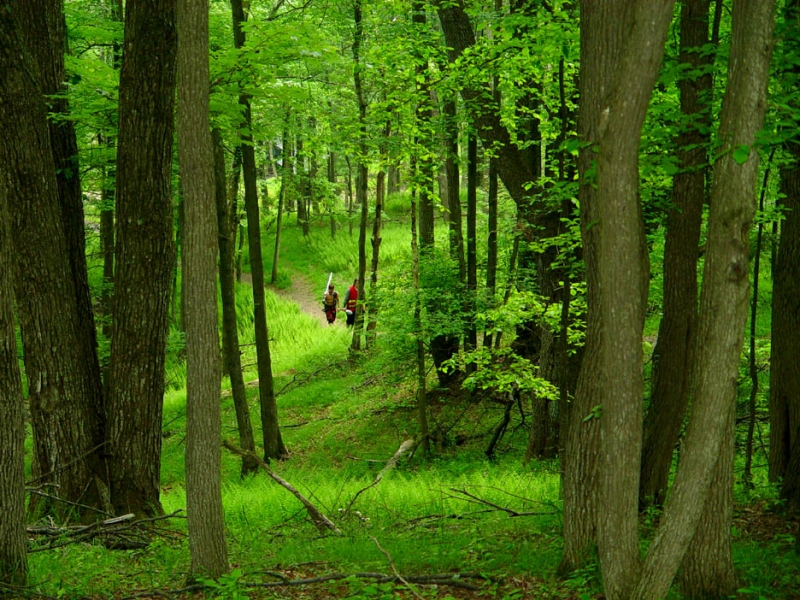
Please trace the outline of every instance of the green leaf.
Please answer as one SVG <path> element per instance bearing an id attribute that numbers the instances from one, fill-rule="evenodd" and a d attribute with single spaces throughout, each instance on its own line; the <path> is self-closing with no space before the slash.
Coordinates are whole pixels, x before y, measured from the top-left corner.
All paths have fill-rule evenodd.
<path id="1" fill-rule="evenodd" d="M 740 145 L 733 150 L 732 156 L 736 163 L 740 165 L 744 164 L 748 160 L 751 149 L 749 145 Z"/>

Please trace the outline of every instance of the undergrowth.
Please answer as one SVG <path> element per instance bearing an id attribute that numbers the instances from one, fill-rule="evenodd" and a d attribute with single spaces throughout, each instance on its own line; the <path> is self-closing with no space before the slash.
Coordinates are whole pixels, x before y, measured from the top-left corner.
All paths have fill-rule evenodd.
<path id="1" fill-rule="evenodd" d="M 232 573 L 203 592 L 205 598 L 399 598 L 413 595 L 399 583 L 376 583 L 353 575 L 346 579 L 308 587 L 303 593 L 245 587 L 245 583 L 276 582 L 275 571 L 293 579 L 332 573 L 370 572 L 411 574 L 458 573 L 482 574 L 482 594 L 497 598 L 596 598 L 603 590 L 595 564 L 562 581 L 554 577 L 562 549 L 558 463 L 544 460 L 521 466 L 531 417 L 516 409 L 492 461 L 484 454 L 503 407 L 467 392 L 446 394 L 435 388 L 435 377 L 429 373 L 431 425 L 439 433 L 432 457 L 423 457 L 417 447 L 375 485 L 376 477 L 404 441 L 418 434 L 414 399 L 416 375 L 408 354 L 393 352 L 406 334 L 386 335 L 364 355 L 349 354 L 350 332 L 342 325 L 327 327 L 269 289 L 266 306 L 282 434 L 291 458 L 271 464 L 276 473 L 293 484 L 339 527 L 341 535 L 321 535 L 296 499 L 262 473 L 241 481 L 239 459 L 223 450 L 223 500 Z M 178 518 L 162 524 L 149 547 L 132 550 L 110 550 L 93 543 L 76 544 L 30 555 L 30 579 L 41 594 L 59 598 L 110 598 L 145 590 L 182 589 L 190 572 L 185 520 Z M 770 538 L 761 537 L 739 514 L 735 534 L 735 560 L 743 580 L 742 595 L 775 599 L 800 593 L 796 534 L 788 530 Z M 186 370 L 182 359 L 184 340 L 176 326 L 172 329 L 166 375 L 168 386 L 163 415 L 162 499 L 165 512 L 185 511 L 184 471 Z M 307 238 L 293 225 L 283 233 L 280 289 L 294 276 L 316 280 L 332 271 L 343 281 L 356 271 L 355 243 L 344 228 L 334 240 L 322 225 Z M 392 198 L 380 253 L 387 274 L 408 250 L 408 224 L 403 220 L 404 198 Z M 246 382 L 256 380 L 252 298 L 248 283 L 237 285 L 237 306 Z M 227 381 L 223 381 L 222 412 L 224 438 L 236 439 L 236 421 Z M 462 588 L 417 588 L 424 598 L 477 597 Z M 758 506 L 770 493 L 739 492 L 737 502 Z M 253 424 L 258 422 L 257 385 L 247 386 Z M 272 242 L 269 232 L 265 240 L 265 256 Z"/>

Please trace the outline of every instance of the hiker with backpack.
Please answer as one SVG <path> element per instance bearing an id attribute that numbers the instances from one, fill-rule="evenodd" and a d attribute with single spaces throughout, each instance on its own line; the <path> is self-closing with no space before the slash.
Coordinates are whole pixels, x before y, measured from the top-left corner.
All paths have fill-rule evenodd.
<path id="1" fill-rule="evenodd" d="M 358 279 L 356 278 L 345 294 L 344 300 L 344 304 L 346 316 L 346 325 L 349 327 L 353 327 L 355 320 L 355 314 L 358 296 L 358 288 L 357 290 Z"/>
<path id="2" fill-rule="evenodd" d="M 329 284 L 323 298 L 323 311 L 324 311 L 329 325 L 333 324 L 336 319 L 336 315 L 339 304 L 339 299 L 338 292 L 334 291 L 334 284 Z"/>

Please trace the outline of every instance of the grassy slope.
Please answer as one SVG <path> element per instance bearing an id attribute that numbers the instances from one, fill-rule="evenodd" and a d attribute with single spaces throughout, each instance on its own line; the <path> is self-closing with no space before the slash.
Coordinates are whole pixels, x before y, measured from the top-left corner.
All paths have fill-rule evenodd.
<path id="1" fill-rule="evenodd" d="M 231 562 L 247 581 L 275 581 L 265 571 L 281 571 L 292 577 L 356 571 L 392 572 L 382 545 L 401 573 L 480 572 L 505 579 L 503 585 L 486 587 L 494 597 L 593 597 L 601 591 L 595 568 L 578 574 L 566 583 L 553 577 L 561 550 L 557 465 L 545 463 L 524 469 L 519 462 L 528 433 L 516 414 L 495 461 L 488 462 L 482 454 L 502 409 L 456 397 L 434 397 L 433 421 L 451 429 L 447 439 L 464 442 L 441 449 L 433 460 L 405 459 L 380 484 L 354 496 L 368 486 L 402 441 L 416 433 L 412 369 L 380 345 L 366 357 L 348 360 L 349 335 L 344 327 L 322 327 L 294 304 L 269 293 L 267 307 L 283 434 L 293 457 L 273 467 L 326 513 L 344 531 L 342 536 L 320 536 L 294 498 L 263 475 L 241 482 L 236 457 L 224 454 L 223 487 Z M 189 557 L 183 521 L 173 521 L 170 532 L 143 550 L 109 551 L 96 544 L 75 545 L 31 555 L 32 578 L 46 595 L 63 597 L 105 597 L 141 589 L 182 587 L 188 571 Z M 332 243 L 324 224 L 313 231 L 311 240 L 305 240 L 291 224 L 284 233 L 281 266 L 282 287 L 297 274 L 317 282 L 333 270 L 341 286 L 355 270 L 355 240 L 342 231 Z M 790 538 L 767 544 L 755 541 L 745 526 L 737 528 L 736 558 L 749 589 L 769 597 L 781 597 L 800 586 Z M 170 385 L 164 408 L 163 499 L 167 512 L 184 508 L 183 457 L 185 422 L 185 369 L 173 358 L 166 374 Z M 394 597 L 393 589 L 354 581 L 306 589 L 307 597 Z M 405 253 L 409 243 L 399 206 L 394 206 L 395 224 L 387 227 L 381 254 L 386 264 Z M 242 344 L 252 343 L 252 303 L 247 285 L 240 285 L 238 302 Z M 230 398 L 222 397 L 223 435 L 235 439 L 235 418 Z M 518 513 L 536 513 L 517 517 L 471 501 L 459 489 Z M 234 598 L 240 591 L 234 578 L 217 590 L 216 597 Z M 244 346 L 243 363 L 255 364 L 253 346 Z M 454 590 L 424 591 L 430 597 L 447 597 Z M 250 386 L 251 408 L 257 410 L 256 388 Z M 266 236 L 265 255 L 271 257 L 272 236 Z M 245 375 L 248 380 L 256 378 L 252 365 Z M 251 591 L 252 597 L 270 597 Z"/>

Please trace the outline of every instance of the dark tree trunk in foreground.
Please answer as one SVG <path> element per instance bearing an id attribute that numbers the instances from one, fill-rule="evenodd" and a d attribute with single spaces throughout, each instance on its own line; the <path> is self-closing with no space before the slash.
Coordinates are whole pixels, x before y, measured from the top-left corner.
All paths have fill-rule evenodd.
<path id="1" fill-rule="evenodd" d="M 192 577 L 204 576 L 216 579 L 229 570 L 225 537 L 221 490 L 221 461 L 220 370 L 216 283 L 218 236 L 215 201 L 214 158 L 210 128 L 209 97 L 208 0 L 178 0 L 178 144 L 182 193 L 185 201 L 186 230 L 185 235 L 184 285 L 186 289 L 186 335 L 187 393 L 186 482 L 187 513 Z"/>
<path id="2" fill-rule="evenodd" d="M 282 457 L 288 454 L 279 429 L 277 404 L 275 396 L 265 304 L 264 275 L 261 241 L 260 222 L 256 180 L 257 175 L 252 135 L 248 133 L 240 133 L 245 191 L 245 206 L 247 217 L 248 246 L 250 255 L 254 309 L 255 332 L 259 381 L 259 391 L 265 460 Z M 246 21 L 241 0 L 231 0 L 233 19 L 235 47 L 240 48 L 245 44 L 245 35 L 241 25 Z M 252 119 L 249 96 L 242 94 L 239 99 L 239 103 L 243 110 L 243 127 L 250 132 Z"/>
<path id="3" fill-rule="evenodd" d="M 732 494 L 728 483 L 712 489 L 712 483 L 726 448 L 733 412 L 731 405 L 734 399 L 749 296 L 748 266 L 750 230 L 755 209 L 755 192 L 759 153 L 753 151 L 740 165 L 732 154 L 735 148 L 752 147 L 763 124 L 774 22 L 774 1 L 749 2 L 736 0 L 733 7 L 731 45 L 726 92 L 723 101 L 718 138 L 722 141 L 721 154 L 714 167 L 705 262 L 698 320 L 692 413 L 675 478 L 658 531 L 648 550 L 641 577 L 633 599 L 664 598 L 691 539 L 696 555 L 713 556 L 716 564 L 703 566 L 723 574 L 729 567 L 712 538 L 699 525 L 707 502 L 719 503 L 722 494 Z M 701 590 L 683 588 L 690 595 L 700 594 Z M 718 589 L 713 593 L 724 596 L 728 590 Z M 727 529 L 719 535 L 731 536 Z M 717 527 L 728 527 L 724 520 Z"/>
<path id="4" fill-rule="evenodd" d="M 240 447 L 244 450 L 255 454 L 255 444 L 250 413 L 242 371 L 236 310 L 234 260 L 234 235 L 236 224 L 232 214 L 234 207 L 229 204 L 227 195 L 224 150 L 221 134 L 217 128 L 211 132 L 214 151 L 214 178 L 217 216 L 217 225 L 219 252 L 219 275 L 223 317 L 222 322 L 224 370 L 229 375 L 236 416 Z M 254 457 L 242 456 L 241 476 L 244 477 L 257 471 L 258 465 Z"/>
<path id="5" fill-rule="evenodd" d="M 55 96 L 66 94 L 64 53 L 67 48 L 66 24 L 63 12 L 63 0 L 27 0 L 17 4 L 24 24 L 29 48 L 38 64 L 41 78 L 41 89 L 49 104 L 48 111 L 56 116 L 48 118 L 48 127 L 55 166 L 62 225 L 66 241 L 71 273 L 75 288 L 78 316 L 78 338 L 85 362 L 90 398 L 95 407 L 98 428 L 102 436 L 105 427 L 103 410 L 102 383 L 97 352 L 97 339 L 87 271 L 84 215 L 76 134 L 67 98 Z"/>
<path id="6" fill-rule="evenodd" d="M 171 278 L 174 266 L 173 219 L 171 188 L 176 52 L 175 0 L 128 0 L 125 15 L 125 44 L 120 80 L 118 170 L 117 183 L 117 261 L 113 314 L 114 321 L 108 391 L 108 443 L 112 502 L 116 512 L 152 516 L 162 512 L 159 497 L 161 442 L 161 420 L 165 385 L 164 371 Z"/>
<path id="7" fill-rule="evenodd" d="M 26 584 L 28 539 L 25 526 L 24 457 L 24 445 L 25 433 L 23 417 L 23 399 L 18 360 L 13 314 L 12 260 L 9 217 L 6 202 L 6 173 L 0 167 L 0 421 L 3 425 L 0 429 L 0 530 L 0 589 L 3 583 L 21 587 Z M 5 49 L 13 49 L 15 45 L 9 44 L 8 25 L 10 16 L 5 5 L 0 2 L 0 41 Z M 0 74 L 6 82 L 5 57 L 0 56 Z M 5 119 L 10 115 L 0 108 L 0 125 L 5 126 Z"/>
<path id="8" fill-rule="evenodd" d="M 774 273 L 772 313 L 772 337 L 770 379 L 770 477 L 772 481 L 784 480 L 783 496 L 797 505 L 800 501 L 797 491 L 800 473 L 788 467 L 792 451 L 800 446 L 800 340 L 800 146 L 793 146 L 794 161 L 781 169 L 781 203 L 785 210 L 780 232 L 780 241 Z M 796 490 L 793 496 L 785 492 L 790 489 Z M 787 487 L 793 478 L 795 483 Z"/>
<path id="9" fill-rule="evenodd" d="M 697 259 L 704 201 L 709 136 L 707 132 L 711 118 L 707 111 L 711 86 L 711 74 L 699 77 L 687 76 L 679 81 L 681 112 L 688 120 L 675 141 L 680 171 L 673 179 L 672 204 L 667 216 L 667 229 L 664 256 L 664 295 L 663 314 L 653 355 L 652 394 L 645 418 L 640 490 L 640 504 L 662 505 L 665 499 L 673 455 L 689 398 L 692 357 L 692 339 L 697 313 Z M 711 55 L 698 51 L 708 43 L 709 0 L 684 0 L 681 5 L 680 30 L 680 62 L 696 70 L 704 70 L 712 60 Z"/>
<path id="10" fill-rule="evenodd" d="M 53 155 L 47 123 L 47 111 L 35 62 L 26 49 L 16 19 L 11 17 L 9 4 L 4 2 L 2 18 L 0 109 L 3 142 L 0 146 L 0 171 L 3 175 L 2 193 L 9 210 L 15 260 L 15 295 L 24 352 L 33 435 L 33 465 L 34 485 L 54 485 L 47 491 L 52 495 L 96 509 L 107 508 L 106 474 L 101 451 L 103 444 L 99 372 L 91 373 L 80 329 L 80 314 L 73 275 L 68 258 Z M 45 500 L 41 503 L 32 501 L 29 508 L 64 515 L 75 512 L 84 520 L 94 518 L 95 512 Z"/>
<path id="11" fill-rule="evenodd" d="M 598 245 L 600 229 L 591 225 L 599 219 L 597 192 L 593 182 L 586 178 L 598 157 L 591 145 L 581 147 L 578 159 L 580 180 L 579 195 L 581 234 L 586 271 L 588 307 L 584 353 L 573 399 L 561 417 L 564 425 L 562 458 L 564 511 L 564 551 L 558 571 L 567 574 L 585 565 L 596 541 L 598 501 L 598 466 L 600 450 L 600 424 L 596 410 L 603 383 L 598 375 L 601 365 Z M 599 7 L 587 2 L 581 9 L 581 22 L 579 95 L 582 99 L 578 122 L 578 137 L 585 140 L 598 140 L 600 116 L 605 97 L 606 73 L 614 71 L 613 66 L 623 44 L 620 31 L 603 18 Z M 615 14 L 624 15 L 624 0 L 617 0 Z"/>
<path id="12" fill-rule="evenodd" d="M 26 585 L 27 567 L 27 538 L 25 517 L 24 444 L 23 397 L 19 368 L 13 309 L 14 304 L 11 226 L 11 219 L 8 208 L 9 187 L 17 183 L 20 176 L 8 170 L 13 167 L 5 159 L 9 150 L 4 145 L 10 138 L 3 136 L 0 140 L 0 219 L 0 424 L 0 492 L 0 585 L 5 584 L 22 587 Z M 0 79 L 4 82 L 0 92 L 0 127 L 5 134 L 20 115 L 16 112 L 25 105 L 25 96 L 16 96 L 26 88 L 12 87 L 14 80 L 23 77 L 29 78 L 28 86 L 33 86 L 30 59 L 27 66 L 19 61 L 22 46 L 17 22 L 12 16 L 10 0 L 1 0 L 0 5 Z M 9 91 L 17 98 L 9 99 Z"/>
<path id="13" fill-rule="evenodd" d="M 784 209 L 780 232 L 780 241 L 773 273 L 772 337 L 770 376 L 770 439 L 769 476 L 771 481 L 778 481 L 783 478 L 782 496 L 787 499 L 795 510 L 800 509 L 800 407 L 800 288 L 800 142 L 793 140 L 789 145 L 792 161 L 781 168 L 781 203 Z M 798 34 L 800 30 L 800 0 L 791 0 L 786 6 L 787 34 L 783 41 L 784 51 L 790 56 L 799 49 Z M 794 93 L 800 74 L 800 69 L 796 67 L 783 73 L 783 88 Z"/>

